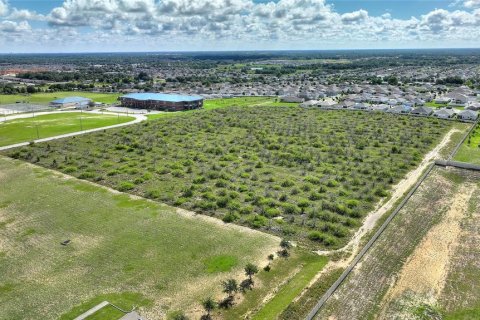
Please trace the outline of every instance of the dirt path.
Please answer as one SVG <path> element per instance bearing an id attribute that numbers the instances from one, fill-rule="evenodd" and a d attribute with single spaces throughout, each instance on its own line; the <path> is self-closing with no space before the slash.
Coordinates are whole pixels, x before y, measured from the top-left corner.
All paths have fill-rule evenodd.
<path id="1" fill-rule="evenodd" d="M 418 299 L 422 299 L 424 303 L 435 304 L 435 303 L 443 290 L 449 266 L 449 262 L 457 244 L 461 230 L 460 222 L 468 211 L 468 203 L 473 194 L 476 189 L 476 185 L 472 184 L 464 184 L 455 194 L 451 204 L 450 208 L 441 222 L 433 227 L 427 234 L 419 245 L 408 259 L 401 271 L 397 280 L 387 293 L 382 304 L 382 309 L 377 318 L 382 319 L 389 318 L 387 315 L 390 303 L 401 297 L 406 292 L 413 293 Z"/>
<path id="2" fill-rule="evenodd" d="M 394 207 L 395 203 L 405 195 L 415 184 L 422 173 L 435 159 L 439 158 L 440 151 L 449 143 L 453 134 L 461 130 L 456 129 L 451 129 L 444 137 L 440 143 L 424 157 L 422 161 L 417 168 L 409 172 L 399 183 L 392 187 L 393 191 L 390 198 L 385 202 L 380 202 L 373 211 L 367 215 L 361 228 L 357 231 L 349 242 L 343 247 L 337 250 L 323 251 L 316 251 L 320 255 L 330 255 L 336 253 L 345 253 L 348 255 L 344 258 L 336 261 L 329 261 L 327 265 L 314 277 L 307 287 L 308 288 L 316 282 L 323 274 L 327 273 L 331 270 L 339 268 L 345 269 L 358 253 L 361 239 L 374 228 L 378 221 L 383 215 Z M 297 300 L 305 293 L 306 289 L 295 299 Z"/>

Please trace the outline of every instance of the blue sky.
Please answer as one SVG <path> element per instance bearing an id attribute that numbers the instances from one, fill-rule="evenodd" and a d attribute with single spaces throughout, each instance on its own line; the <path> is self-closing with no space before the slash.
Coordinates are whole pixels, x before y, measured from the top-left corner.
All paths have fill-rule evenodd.
<path id="1" fill-rule="evenodd" d="M 93 51 L 236 50 L 265 49 L 328 49 L 480 47 L 480 0 L 371 0 L 367 1 L 353 0 L 153 0 L 0 0 L 0 52 L 58 52 Z"/>

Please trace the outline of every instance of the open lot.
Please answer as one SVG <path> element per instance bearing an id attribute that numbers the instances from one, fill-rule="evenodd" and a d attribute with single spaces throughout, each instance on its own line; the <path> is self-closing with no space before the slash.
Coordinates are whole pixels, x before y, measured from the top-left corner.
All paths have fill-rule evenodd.
<path id="1" fill-rule="evenodd" d="M 136 118 L 125 116 L 121 116 L 105 114 L 100 114 L 76 112 L 65 112 L 67 113 L 42 114 L 32 117 L 8 120 L 0 123 L 0 146 L 3 146 L 45 138 L 80 131 L 108 126 L 128 122 Z"/>
<path id="2" fill-rule="evenodd" d="M 300 105 L 297 103 L 291 103 L 279 102 L 277 98 L 271 97 L 237 97 L 233 98 L 229 98 L 209 99 L 204 101 L 204 110 L 210 110 L 223 108 L 230 107 L 247 107 L 270 106 L 290 106 L 294 107 Z M 199 112 L 195 110 L 189 110 L 191 111 L 169 112 L 164 112 L 153 114 L 146 115 L 148 119 L 151 120 L 168 117 L 183 115 L 194 112 Z"/>
<path id="3" fill-rule="evenodd" d="M 480 220 L 480 173 L 472 171 L 437 167 L 424 182 L 344 282 L 319 313 L 317 319 L 442 319 L 478 319 L 480 315 L 480 298 L 478 294 L 480 290 L 480 244 L 479 240 Z"/>
<path id="4" fill-rule="evenodd" d="M 249 262 L 265 265 L 268 255 L 278 250 L 279 239 L 270 235 L 234 225 L 226 225 L 214 219 L 177 210 L 171 207 L 143 199 L 137 199 L 82 181 L 64 176 L 59 173 L 7 158 L 0 159 L 0 319 L 71 319 L 102 301 L 107 300 L 128 310 L 135 304 L 148 319 L 159 319 L 176 310 L 183 310 L 197 319 L 201 309 L 199 301 L 209 295 L 221 296 L 220 281 L 232 277 L 242 278 L 243 266 Z M 305 255 L 293 252 L 291 260 L 275 259 L 272 270 L 268 273 L 261 271 L 253 291 L 245 296 L 259 292 L 265 295 L 274 288 L 304 259 Z M 106 310 L 101 319 L 118 319 L 110 317 L 116 310 Z M 253 305 L 262 299 L 246 300 L 249 304 Z M 60 243 L 67 239 L 72 241 L 64 247 Z"/>
<path id="5" fill-rule="evenodd" d="M 204 108 L 208 110 L 208 109 L 212 109 L 225 107 L 238 106 L 259 106 L 263 105 L 272 106 L 298 106 L 298 103 L 292 103 L 280 102 L 279 98 L 273 97 L 235 97 L 233 98 L 217 99 L 205 100 L 204 104 Z"/>
<path id="6" fill-rule="evenodd" d="M 424 154 L 436 144 L 452 126 L 452 122 L 430 119 L 347 111 L 326 111 L 287 107 L 259 107 L 253 108 L 233 107 L 208 111 L 200 111 L 141 124 L 79 137 L 30 146 L 7 152 L 11 156 L 53 168 L 77 177 L 91 180 L 110 187 L 217 217 L 226 222 L 233 222 L 295 239 L 309 245 L 328 247 L 340 247 L 358 227 L 366 213 L 372 210 L 380 198 L 388 196 L 389 188 L 420 162 Z"/>
<path id="7" fill-rule="evenodd" d="M 30 94 L 4 95 L 0 95 L 0 104 L 10 104 L 20 102 L 26 102 L 36 104 L 47 104 L 56 99 L 74 96 L 80 96 L 91 99 L 96 102 L 105 103 L 109 104 L 117 102 L 117 98 L 121 95 L 117 93 L 97 93 L 89 92 L 69 91 L 64 92 L 38 93 Z"/>
<path id="8" fill-rule="evenodd" d="M 467 162 L 476 164 L 480 164 L 480 125 L 477 124 L 476 128 L 472 132 L 467 138 L 456 154 L 454 159 L 458 161 Z"/>

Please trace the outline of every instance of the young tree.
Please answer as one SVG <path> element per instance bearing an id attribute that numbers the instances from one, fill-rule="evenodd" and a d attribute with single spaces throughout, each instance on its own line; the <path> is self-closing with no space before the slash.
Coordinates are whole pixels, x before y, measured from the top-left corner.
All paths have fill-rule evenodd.
<path id="1" fill-rule="evenodd" d="M 211 318 L 211 312 L 216 309 L 217 304 L 213 299 L 212 297 L 208 297 L 208 298 L 202 301 L 202 305 L 204 309 L 207 313 L 206 315 L 202 316 L 202 319 L 206 320 L 210 320 Z"/>
<path id="2" fill-rule="evenodd" d="M 248 263 L 245 267 L 244 269 L 245 273 L 249 278 L 249 279 L 253 284 L 252 276 L 258 273 L 258 267 L 255 265 L 251 263 Z"/>
<path id="3" fill-rule="evenodd" d="M 290 255 L 289 254 L 288 248 L 289 250 L 292 246 L 291 243 L 287 240 L 286 239 L 282 239 L 280 243 L 281 250 L 277 252 L 279 256 L 286 258 Z"/>
<path id="4" fill-rule="evenodd" d="M 288 240 L 284 239 L 282 239 L 280 243 L 280 247 L 283 249 L 290 249 L 292 245 L 291 244 Z"/>
<path id="5" fill-rule="evenodd" d="M 227 280 L 222 282 L 223 292 L 227 294 L 229 298 L 233 298 L 234 295 L 239 289 L 237 282 L 235 279 L 229 279 Z"/>

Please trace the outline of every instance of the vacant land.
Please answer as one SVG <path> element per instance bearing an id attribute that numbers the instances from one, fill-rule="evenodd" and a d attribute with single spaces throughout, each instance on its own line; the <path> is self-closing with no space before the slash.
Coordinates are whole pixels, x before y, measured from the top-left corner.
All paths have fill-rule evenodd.
<path id="1" fill-rule="evenodd" d="M 467 138 L 463 144 L 458 151 L 454 158 L 455 160 L 477 164 L 480 164 L 480 125 L 477 124 L 476 128 L 472 132 Z"/>
<path id="2" fill-rule="evenodd" d="M 10 156 L 30 161 L 121 190 L 220 218 L 227 222 L 234 222 L 321 246 L 334 247 L 344 244 L 366 214 L 373 209 L 379 199 L 388 195 L 389 188 L 420 162 L 424 154 L 436 144 L 452 126 L 451 122 L 441 120 L 359 112 L 308 110 L 293 107 L 259 107 L 253 108 L 234 107 L 196 112 L 179 117 L 171 117 L 111 131 L 26 147 L 9 152 Z"/>
<path id="3" fill-rule="evenodd" d="M 80 131 L 103 127 L 131 121 L 136 118 L 131 117 L 103 114 L 99 114 L 75 112 L 70 112 L 66 113 L 60 113 L 40 115 L 33 117 L 10 120 L 4 122 L 0 122 L 0 146 L 9 145 L 24 142 Z"/>
<path id="4" fill-rule="evenodd" d="M 259 106 L 263 105 L 274 106 L 298 106 L 298 103 L 292 103 L 280 102 L 278 98 L 272 97 L 234 97 L 236 98 L 215 99 L 205 100 L 204 104 L 204 108 L 208 110 L 209 109 L 213 109 L 226 107 L 239 106 Z"/>
<path id="5" fill-rule="evenodd" d="M 134 199 L 128 195 L 116 193 L 84 181 L 65 177 L 58 173 L 7 158 L 0 158 L 0 306 L 0 319 L 59 319 L 71 319 L 103 300 L 107 300 L 129 310 L 135 304 L 148 319 L 157 319 L 174 310 L 183 310 L 196 315 L 200 309 L 199 301 L 209 295 L 221 296 L 220 281 L 232 277 L 240 277 L 244 264 L 251 262 L 261 265 L 266 264 L 268 255 L 278 250 L 279 238 L 234 225 L 224 225 L 216 220 L 199 215 L 194 216 L 167 206 L 143 199 Z M 262 279 L 264 272 L 270 279 L 264 295 L 283 281 L 278 272 L 288 260 L 276 259 L 274 267 L 268 274 L 262 270 L 257 278 Z M 59 244 L 66 240 L 72 240 L 66 247 Z M 302 261 L 295 258 L 291 258 L 298 265 Z M 256 285 L 259 289 L 262 285 L 259 280 Z"/>
<path id="6" fill-rule="evenodd" d="M 7 104 L 21 102 L 27 102 L 37 104 L 47 104 L 54 100 L 67 97 L 75 96 L 79 96 L 91 99 L 96 102 L 105 103 L 109 104 L 117 102 L 117 98 L 121 95 L 117 93 L 98 93 L 88 92 L 68 91 L 65 92 L 39 93 L 29 94 L 19 95 L 21 94 L 13 95 L 0 95 L 0 104 Z"/>
<path id="7" fill-rule="evenodd" d="M 480 173 L 464 170 L 435 168 L 406 205 L 399 213 L 349 277 L 345 281 L 320 312 L 318 319 L 326 319 L 330 317 L 334 319 L 439 319 L 442 315 L 447 319 L 477 319 L 480 315 L 480 298 L 478 294 L 480 287 L 480 249 L 478 233 L 479 229 Z"/>
<path id="8" fill-rule="evenodd" d="M 245 107 L 268 106 L 290 106 L 294 107 L 300 105 L 297 103 L 291 103 L 279 102 L 277 98 L 269 97 L 238 97 L 234 98 L 214 99 L 204 100 L 204 109 L 208 110 L 231 107 Z M 161 118 L 176 116 L 179 116 L 194 112 L 198 112 L 198 110 L 191 110 L 189 111 L 169 112 L 165 112 L 153 114 L 148 114 L 147 117 L 150 120 Z"/>

